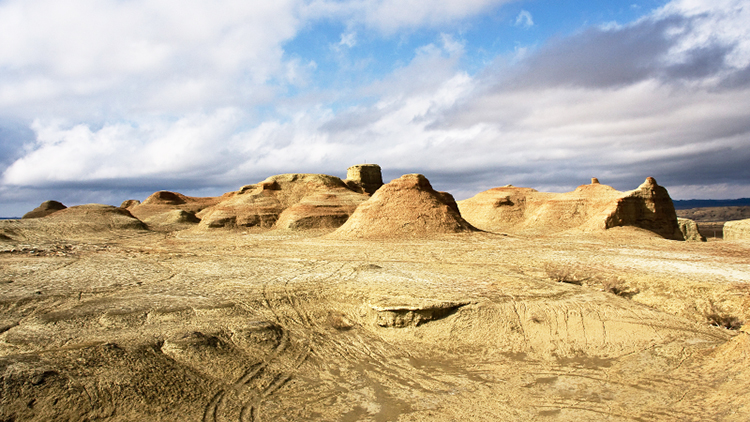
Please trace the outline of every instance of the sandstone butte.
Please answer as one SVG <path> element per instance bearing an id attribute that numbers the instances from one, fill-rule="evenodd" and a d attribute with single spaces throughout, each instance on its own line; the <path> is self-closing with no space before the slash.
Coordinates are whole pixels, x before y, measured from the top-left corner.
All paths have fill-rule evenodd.
<path id="1" fill-rule="evenodd" d="M 454 199 L 449 193 L 435 191 L 425 176 L 418 174 L 408 174 L 394 180 L 378 189 L 370 199 L 360 205 L 346 222 L 329 236 L 342 239 L 351 238 L 382 239 L 391 238 L 428 237 L 444 234 L 477 231 L 474 227 L 462 218 Z"/>
<path id="2" fill-rule="evenodd" d="M 698 226 L 695 221 L 691 220 L 692 219 L 678 217 L 678 224 L 681 232 L 685 241 L 694 241 L 705 242 L 706 238 L 700 233 Z"/>
<path id="3" fill-rule="evenodd" d="M 724 224 L 724 240 L 731 240 L 750 239 L 750 219 L 742 219 L 744 220 L 729 221 Z"/>
<path id="4" fill-rule="evenodd" d="M 591 184 L 579 186 L 575 191 L 566 193 L 549 193 L 509 185 L 488 190 L 457 203 L 449 193 L 435 191 L 425 176 L 417 174 L 405 175 L 383 186 L 380 167 L 374 163 L 349 167 L 346 179 L 320 174 L 285 174 L 272 176 L 257 184 L 243 186 L 239 190 L 215 197 L 190 197 L 176 192 L 157 191 L 142 202 L 135 200 L 125 200 L 119 208 L 126 211 L 126 215 L 144 222 L 149 229 L 160 231 L 180 230 L 195 227 L 202 229 L 228 229 L 249 228 L 298 230 L 321 229 L 339 229 L 330 234 L 331 238 L 363 238 L 424 237 L 479 230 L 498 233 L 535 234 L 550 234 L 573 231 L 591 233 L 624 226 L 644 229 L 667 239 L 705 241 L 692 220 L 677 218 L 667 190 L 650 177 L 640 186 L 632 191 L 623 192 L 599 183 L 595 177 Z M 57 201 L 46 201 L 41 206 L 25 215 L 25 219 L 56 215 L 66 207 Z M 735 228 L 730 237 L 742 238 L 746 233 Z M 59 219 L 75 213 L 61 213 L 55 220 Z"/>
<path id="5" fill-rule="evenodd" d="M 344 223 L 358 205 L 369 198 L 368 194 L 354 191 L 349 187 L 356 182 L 350 180 L 350 186 L 338 177 L 319 174 L 283 174 L 270 177 L 257 184 L 244 186 L 224 200 L 196 214 L 201 220 L 200 226 L 204 228 L 240 228 L 245 227 L 299 229 L 334 228 Z"/>
<path id="6" fill-rule="evenodd" d="M 601 183 L 595 177 L 589 185 L 582 185 L 572 192 L 562 193 L 547 193 L 528 188 L 508 186 L 495 188 L 482 192 L 471 198 L 457 202 L 462 216 L 476 227 L 485 231 L 536 234 L 548 234 L 574 230 L 588 232 L 601 231 L 615 227 L 632 226 L 653 232 L 667 239 L 684 240 L 671 199 L 666 189 L 658 184 L 654 178 L 648 177 L 644 183 L 634 190 L 622 192 Z"/>

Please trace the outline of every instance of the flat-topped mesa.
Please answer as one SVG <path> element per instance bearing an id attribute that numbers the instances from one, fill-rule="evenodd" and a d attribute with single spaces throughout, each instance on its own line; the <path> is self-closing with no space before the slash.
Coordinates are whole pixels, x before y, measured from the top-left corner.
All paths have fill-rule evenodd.
<path id="1" fill-rule="evenodd" d="M 343 225 L 329 236 L 333 238 L 348 239 L 427 238 L 453 233 L 470 232 L 477 230 L 461 217 L 454 199 L 449 193 L 435 191 L 425 176 L 418 174 L 408 174 L 394 180 L 378 189 L 368 200 L 360 205 Z"/>
<path id="2" fill-rule="evenodd" d="M 352 166 L 347 169 L 347 177 L 344 181 L 351 189 L 373 195 L 383 184 L 382 175 L 380 166 L 376 164 L 362 164 Z"/>
<path id="3" fill-rule="evenodd" d="M 750 219 L 739 220 L 729 221 L 725 222 L 723 228 L 723 240 L 737 240 L 750 239 Z"/>
<path id="4" fill-rule="evenodd" d="M 648 230 L 668 239 L 684 240 L 671 199 L 665 188 L 660 186 L 650 176 L 642 185 L 633 191 L 623 192 L 599 183 L 594 177 L 591 184 L 581 185 L 572 192 L 562 193 L 547 193 L 528 188 L 507 187 L 490 189 L 458 203 L 462 216 L 473 225 L 480 229 L 495 232 L 518 232 L 534 234 L 546 234 L 573 230 L 592 232 L 623 226 L 631 226 Z"/>

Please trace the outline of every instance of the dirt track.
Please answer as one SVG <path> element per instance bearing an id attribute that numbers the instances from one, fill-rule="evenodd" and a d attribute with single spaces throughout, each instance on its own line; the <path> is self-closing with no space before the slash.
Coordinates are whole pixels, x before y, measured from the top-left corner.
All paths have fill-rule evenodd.
<path id="1" fill-rule="evenodd" d="M 138 231 L 103 233 L 99 238 L 73 241 L 48 234 L 37 238 L 15 226 L 16 241 L 0 243 L 0 371 L 3 379 L 0 420 L 174 420 L 233 421 L 334 420 L 342 421 L 651 420 L 746 420 L 750 410 L 750 342 L 747 333 L 709 326 L 705 316 L 712 311 L 749 320 L 750 246 L 747 242 L 679 243 L 624 229 L 598 237 L 527 238 L 480 233 L 448 236 L 436 240 L 379 242 L 331 240 L 322 233 L 181 231 L 173 234 Z M 618 279 L 631 299 L 600 291 L 602 280 Z M 584 286 L 551 281 L 551 271 L 569 269 Z"/>

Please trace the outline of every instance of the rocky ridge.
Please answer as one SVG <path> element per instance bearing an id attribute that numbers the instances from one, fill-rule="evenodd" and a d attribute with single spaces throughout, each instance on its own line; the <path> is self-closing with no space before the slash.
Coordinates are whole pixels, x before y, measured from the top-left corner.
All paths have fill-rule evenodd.
<path id="1" fill-rule="evenodd" d="M 458 206 L 465 219 L 480 229 L 493 232 L 513 232 L 535 234 L 553 234 L 572 230 L 587 232 L 603 231 L 615 227 L 630 226 L 648 230 L 668 239 L 683 240 L 673 205 L 666 189 L 656 183 L 650 176 L 642 185 L 632 191 L 621 192 L 609 186 L 601 184 L 595 177 L 590 185 L 580 185 L 575 191 L 566 193 L 547 193 L 528 188 L 520 188 L 509 185 L 488 190 L 468 199 L 458 202 Z"/>

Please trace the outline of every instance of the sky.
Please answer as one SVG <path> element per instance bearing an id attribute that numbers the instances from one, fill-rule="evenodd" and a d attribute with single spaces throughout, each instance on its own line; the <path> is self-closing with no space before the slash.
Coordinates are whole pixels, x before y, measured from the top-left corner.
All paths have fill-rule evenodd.
<path id="1" fill-rule="evenodd" d="M 93 202 L 117 205 L 127 199 L 143 199 L 157 190 L 171 190 L 194 196 L 215 196 L 281 173 L 324 173 L 344 178 L 349 165 L 379 163 L 386 182 L 407 173 L 422 173 L 438 188 L 462 200 L 490 188 L 509 184 L 556 192 L 570 191 L 594 177 L 620 190 L 634 189 L 651 175 L 677 199 L 724 199 L 750 197 L 750 0 L 599 1 L 581 0 L 213 0 L 0 0 L 0 217 L 19 216 L 51 198 L 69 206 Z"/>

